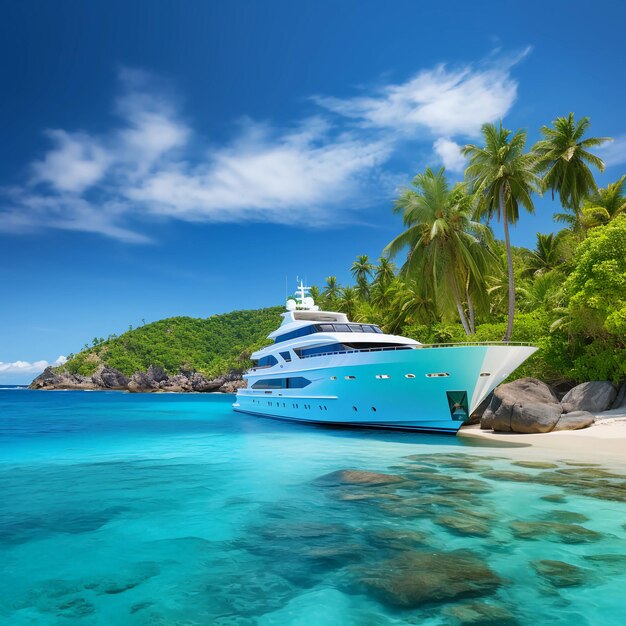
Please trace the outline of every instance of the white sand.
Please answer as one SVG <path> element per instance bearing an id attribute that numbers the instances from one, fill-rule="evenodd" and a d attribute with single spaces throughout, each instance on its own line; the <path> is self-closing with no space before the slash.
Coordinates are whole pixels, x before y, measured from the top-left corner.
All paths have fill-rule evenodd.
<path id="1" fill-rule="evenodd" d="M 481 430 L 478 425 L 464 426 L 459 432 L 459 436 L 481 439 L 486 441 L 504 442 L 512 444 L 520 444 L 541 450 L 546 456 L 567 458 L 574 460 L 588 460 L 597 462 L 626 464 L 626 412 L 623 408 L 597 414 L 595 424 L 588 428 L 572 431 L 562 431 L 538 434 L 498 433 L 488 430 Z M 512 452 L 518 448 L 511 448 Z"/>

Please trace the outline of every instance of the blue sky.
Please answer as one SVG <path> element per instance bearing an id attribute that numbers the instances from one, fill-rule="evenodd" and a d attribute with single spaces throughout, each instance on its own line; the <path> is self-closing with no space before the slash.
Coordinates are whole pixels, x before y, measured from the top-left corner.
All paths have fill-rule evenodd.
<path id="1" fill-rule="evenodd" d="M 26 382 L 49 361 L 78 350 L 91 339 L 171 315 L 201 316 L 282 302 L 287 277 L 291 288 L 297 274 L 319 284 L 331 273 L 347 282 L 349 265 L 358 253 L 376 257 L 402 226 L 390 209 L 396 191 L 426 166 L 446 165 L 453 179 L 462 176 L 463 163 L 456 146 L 476 140 L 481 123 L 502 119 L 507 127 L 528 129 L 529 141 L 536 140 L 539 126 L 570 111 L 591 117 L 593 134 L 617 139 L 601 153 L 609 166 L 598 182 L 614 181 L 626 168 L 626 136 L 623 34 L 626 6 L 620 2 L 455 2 L 439 3 L 312 0 L 308 1 L 136 2 L 28 1 L 4 4 L 0 32 L 1 106 L 0 179 L 0 383 Z M 512 236 L 515 244 L 532 246 L 536 232 L 553 230 L 554 203 L 543 197 L 534 216 L 525 215 Z"/>

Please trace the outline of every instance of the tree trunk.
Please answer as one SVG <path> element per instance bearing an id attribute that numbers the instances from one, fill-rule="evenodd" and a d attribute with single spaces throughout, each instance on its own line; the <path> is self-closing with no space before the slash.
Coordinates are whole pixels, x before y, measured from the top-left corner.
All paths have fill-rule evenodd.
<path id="1" fill-rule="evenodd" d="M 467 336 L 471 334 L 470 330 L 464 310 L 461 301 L 456 281 L 452 280 L 452 286 L 456 304 L 460 319 Z"/>
<path id="2" fill-rule="evenodd" d="M 469 319 L 469 325 L 471 334 L 475 334 L 475 312 L 472 300 L 468 289 L 465 295 L 467 295 L 467 299 Z"/>
<path id="3" fill-rule="evenodd" d="M 508 320 L 506 332 L 503 338 L 504 343 L 510 341 L 512 334 L 515 306 L 515 290 L 513 266 L 509 232 L 508 216 L 505 210 L 504 195 L 504 191 L 501 187 L 499 196 L 500 206 L 500 215 L 502 215 L 505 240 L 508 275 Z"/>

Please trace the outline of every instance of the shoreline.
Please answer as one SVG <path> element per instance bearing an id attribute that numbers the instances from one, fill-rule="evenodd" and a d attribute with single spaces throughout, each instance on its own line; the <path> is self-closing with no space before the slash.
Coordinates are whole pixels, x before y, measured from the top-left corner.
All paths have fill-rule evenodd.
<path id="1" fill-rule="evenodd" d="M 522 444 L 526 450 L 533 448 L 538 451 L 553 453 L 560 455 L 574 454 L 579 458 L 592 459 L 602 463 L 616 461 L 622 464 L 626 464 L 626 412 L 623 408 L 596 414 L 596 422 L 590 427 L 578 430 L 566 430 L 546 433 L 526 434 L 510 432 L 495 432 L 491 430 L 481 430 L 478 424 L 465 426 L 460 429 L 457 435 L 462 438 L 476 442 L 500 442 L 512 444 Z"/>

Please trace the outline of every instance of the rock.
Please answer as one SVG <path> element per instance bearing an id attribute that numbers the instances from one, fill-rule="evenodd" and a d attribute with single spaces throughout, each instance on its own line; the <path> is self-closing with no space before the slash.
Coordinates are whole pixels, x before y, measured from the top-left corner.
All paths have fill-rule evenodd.
<path id="1" fill-rule="evenodd" d="M 314 483 L 327 486 L 351 485 L 370 486 L 377 486 L 403 482 L 405 479 L 401 476 L 389 474 L 371 472 L 362 470 L 354 470 L 349 469 L 335 471 L 317 478 Z"/>
<path id="2" fill-rule="evenodd" d="M 95 386 L 106 389 L 113 389 L 118 390 L 127 388 L 130 379 L 121 372 L 107 365 L 100 365 L 96 370 L 92 377 L 92 380 Z"/>
<path id="3" fill-rule="evenodd" d="M 150 365 L 145 375 L 154 383 L 158 383 L 168 380 L 168 375 L 162 367 L 158 366 Z"/>
<path id="4" fill-rule="evenodd" d="M 610 408 L 612 409 L 625 408 L 626 410 L 626 380 L 621 386 L 618 391 L 615 399 L 613 403 Z"/>
<path id="5" fill-rule="evenodd" d="M 483 415 L 481 422 L 481 429 L 492 429 L 497 432 L 542 433 L 551 431 L 558 422 L 562 409 L 554 392 L 549 386 L 534 378 L 524 378 L 500 386 L 495 390 L 489 406 Z"/>
<path id="6" fill-rule="evenodd" d="M 515 536 L 519 538 L 531 540 L 539 540 L 543 539 L 562 543 L 573 544 L 587 543 L 600 540 L 602 536 L 601 534 L 581 526 L 574 524 L 569 524 L 557 522 L 531 521 L 520 521 L 511 523 L 511 528 Z"/>
<path id="7" fill-rule="evenodd" d="M 561 561 L 551 560 L 538 560 L 531 563 L 536 572 L 541 576 L 550 582 L 554 587 L 564 587 L 579 586 L 585 583 L 587 578 L 587 574 L 585 570 L 581 568 Z"/>
<path id="8" fill-rule="evenodd" d="M 383 561 L 371 567 L 358 569 L 359 580 L 373 595 L 386 604 L 397 607 L 412 608 L 434 603 L 439 603 L 467 597 L 478 597 L 494 593 L 501 584 L 501 579 L 490 569 L 488 565 L 472 552 L 465 550 L 458 550 L 449 552 L 423 551 L 407 551 L 391 559 Z"/>
<path id="9" fill-rule="evenodd" d="M 90 376 L 83 376 L 79 374 L 72 374 L 66 370 L 62 369 L 56 370 L 49 366 L 37 377 L 32 382 L 29 386 L 30 389 L 57 389 L 70 390 L 74 389 L 78 390 L 83 389 L 87 389 L 91 390 L 97 388 Z"/>
<path id="10" fill-rule="evenodd" d="M 588 517 L 581 513 L 571 511 L 561 510 L 555 510 L 550 512 L 545 516 L 550 520 L 559 522 L 568 523 L 583 523 L 589 521 L 589 517 Z"/>
<path id="11" fill-rule="evenodd" d="M 594 415 L 586 411 L 574 411 L 570 413 L 565 413 L 561 415 L 556 425 L 554 426 L 553 431 L 572 430 L 582 429 L 591 426 L 595 421 Z"/>
<path id="12" fill-rule="evenodd" d="M 553 403 L 531 403 L 517 404 L 513 404 L 510 421 L 510 430 L 514 432 L 528 434 L 549 432 L 553 430 L 561 417 L 561 408 L 559 404 Z"/>
<path id="13" fill-rule="evenodd" d="M 593 381 L 580 384 L 569 391 L 563 398 L 561 402 L 564 413 L 570 413 L 576 411 L 587 411 L 593 413 L 601 412 L 609 408 L 617 396 L 617 392 L 614 386 L 608 381 Z"/>
<path id="14" fill-rule="evenodd" d="M 443 610 L 443 614 L 452 621 L 445 621 L 452 626 L 518 626 L 519 622 L 506 608 L 485 603 L 477 602 L 466 602 L 457 604 L 451 607 L 447 607 Z"/>
<path id="15" fill-rule="evenodd" d="M 128 384 L 128 390 L 132 392 L 141 392 L 152 391 L 158 388 L 158 384 L 150 379 L 147 373 L 141 372 L 137 372 L 133 374 Z"/>
<path id="16" fill-rule="evenodd" d="M 445 515 L 434 518 L 433 522 L 459 535 L 485 537 L 489 535 L 491 531 L 490 524 L 483 520 L 472 518 L 462 517 L 458 515 Z"/>
<path id="17" fill-rule="evenodd" d="M 224 393 L 235 393 L 239 389 L 243 389 L 247 387 L 247 381 L 242 379 L 242 380 L 227 381 L 219 388 L 219 392 Z"/>
<path id="18" fill-rule="evenodd" d="M 558 465 L 553 463 L 540 461 L 518 461 L 511 464 L 521 467 L 535 469 L 554 469 L 558 468 Z"/>

